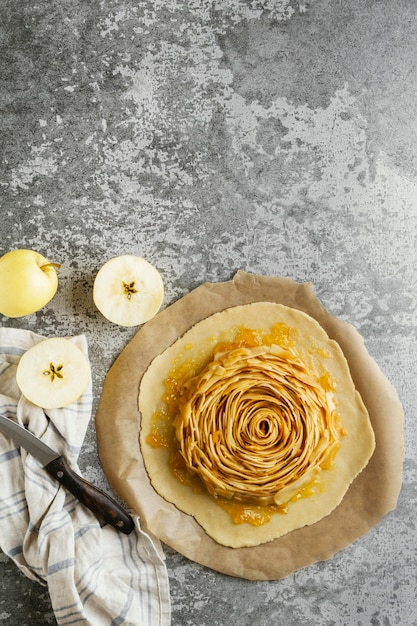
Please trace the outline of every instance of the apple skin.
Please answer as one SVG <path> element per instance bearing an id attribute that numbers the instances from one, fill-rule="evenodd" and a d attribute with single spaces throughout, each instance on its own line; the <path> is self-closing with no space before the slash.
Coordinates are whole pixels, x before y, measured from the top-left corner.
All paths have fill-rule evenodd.
<path id="1" fill-rule="evenodd" d="M 55 267 L 61 267 L 57 264 L 51 263 L 38 252 L 27 249 L 18 249 L 7 252 L 0 259 L 0 313 L 11 318 L 23 317 L 39 310 L 47 304 L 55 295 L 58 285 L 58 279 Z"/>

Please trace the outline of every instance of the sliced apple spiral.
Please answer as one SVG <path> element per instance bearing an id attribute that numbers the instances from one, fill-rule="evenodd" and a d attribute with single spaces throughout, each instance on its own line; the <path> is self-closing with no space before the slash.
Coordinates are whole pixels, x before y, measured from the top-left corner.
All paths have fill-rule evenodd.
<path id="1" fill-rule="evenodd" d="M 176 424 L 176 433 L 182 455 L 189 470 L 198 474 L 212 495 L 257 504 L 284 504 L 297 494 L 302 487 L 312 481 L 338 447 L 342 432 L 331 392 L 325 391 L 306 369 L 302 361 L 289 349 L 262 346 L 254 348 L 240 348 L 216 356 L 203 372 L 187 382 Z"/>

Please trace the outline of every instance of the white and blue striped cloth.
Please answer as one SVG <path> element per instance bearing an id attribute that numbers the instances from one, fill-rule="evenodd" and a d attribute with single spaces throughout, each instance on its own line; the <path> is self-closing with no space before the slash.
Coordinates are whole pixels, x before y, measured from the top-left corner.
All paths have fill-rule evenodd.
<path id="1" fill-rule="evenodd" d="M 61 625 L 116 626 L 170 626 L 170 608 L 169 585 L 163 551 L 158 540 L 142 530 L 138 518 L 133 515 L 137 529 L 127 536 L 107 525 L 102 527 L 93 514 L 47 474 L 38 462 L 6 436 L 0 433 L 0 547 L 27 577 L 47 586 L 57 623 Z M 91 415 L 92 401 L 92 384 L 79 401 L 63 409 L 44 411 L 22 397 L 15 380 L 16 366 L 22 354 L 30 347 L 44 338 L 29 331 L 0 327 L 0 412 L 28 427 L 36 435 L 57 451 L 66 456 L 73 468 L 79 473 L 77 461 Z M 87 343 L 84 335 L 70 338 L 87 356 Z"/>

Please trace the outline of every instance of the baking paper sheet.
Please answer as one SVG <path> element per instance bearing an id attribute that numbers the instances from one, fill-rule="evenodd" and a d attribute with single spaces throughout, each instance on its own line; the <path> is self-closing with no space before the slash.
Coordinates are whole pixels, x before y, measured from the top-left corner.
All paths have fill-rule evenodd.
<path id="1" fill-rule="evenodd" d="M 311 283 L 298 283 L 286 278 L 254 275 L 239 271 L 230 282 L 205 283 L 162 311 L 139 330 L 114 363 L 106 377 L 96 416 L 96 424 L 99 454 L 104 471 L 114 490 L 140 515 L 143 525 L 168 545 L 191 560 L 223 573 L 252 580 L 271 580 L 284 578 L 292 572 L 315 562 L 328 559 L 366 533 L 381 520 L 384 515 L 395 508 L 401 486 L 403 455 L 403 410 L 395 390 L 366 350 L 363 339 L 353 327 L 331 315 L 318 300 Z M 138 391 L 141 378 L 151 361 L 196 323 L 225 308 L 257 301 L 276 302 L 302 310 L 317 320 L 332 339 L 339 343 L 349 363 L 353 380 L 368 409 L 376 438 L 375 452 L 367 466 L 353 482 L 341 503 L 332 513 L 317 523 L 294 531 L 271 542 L 255 547 L 235 549 L 222 546 L 213 541 L 193 518 L 183 513 L 160 497 L 151 486 L 141 456 L 139 444 L 140 416 L 138 409 Z"/>

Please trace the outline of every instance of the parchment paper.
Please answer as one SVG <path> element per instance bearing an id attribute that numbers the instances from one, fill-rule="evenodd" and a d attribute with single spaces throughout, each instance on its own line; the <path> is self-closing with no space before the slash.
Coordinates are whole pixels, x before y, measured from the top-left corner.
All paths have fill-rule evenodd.
<path id="1" fill-rule="evenodd" d="M 106 377 L 96 416 L 99 456 L 106 475 L 113 488 L 140 516 L 144 525 L 165 543 L 191 560 L 225 574 L 253 580 L 271 580 L 284 578 L 292 572 L 315 562 L 327 559 L 369 531 L 387 513 L 395 508 L 401 487 L 403 455 L 403 410 L 396 392 L 367 351 L 361 336 L 352 326 L 331 315 L 316 297 L 311 283 L 298 283 L 286 278 L 254 275 L 239 271 L 232 280 L 222 283 L 205 283 L 162 311 L 140 329 L 113 364 Z M 160 497 L 151 486 L 141 456 L 139 444 L 140 415 L 138 409 L 138 389 L 141 378 L 153 358 L 163 351 L 197 322 L 228 307 L 258 301 L 276 302 L 302 310 L 317 320 L 331 337 L 339 343 L 349 363 L 353 380 L 368 409 L 376 437 L 376 449 L 368 465 L 353 482 L 341 503 L 332 513 L 317 523 L 294 531 L 271 542 L 255 547 L 236 549 L 224 547 L 213 541 L 194 520 Z"/>

